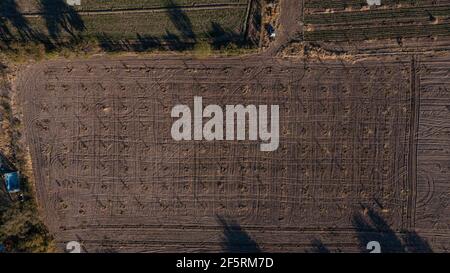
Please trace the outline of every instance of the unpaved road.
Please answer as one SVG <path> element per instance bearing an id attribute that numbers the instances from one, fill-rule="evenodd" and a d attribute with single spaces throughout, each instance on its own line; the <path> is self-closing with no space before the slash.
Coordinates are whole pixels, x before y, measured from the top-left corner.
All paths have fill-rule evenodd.
<path id="1" fill-rule="evenodd" d="M 303 27 L 303 0 L 287 0 L 285 1 L 280 1 L 280 9 L 279 22 L 280 26 L 277 30 L 277 36 L 265 53 L 269 55 L 274 55 L 290 42 L 294 40 L 298 40 L 302 37 Z"/>

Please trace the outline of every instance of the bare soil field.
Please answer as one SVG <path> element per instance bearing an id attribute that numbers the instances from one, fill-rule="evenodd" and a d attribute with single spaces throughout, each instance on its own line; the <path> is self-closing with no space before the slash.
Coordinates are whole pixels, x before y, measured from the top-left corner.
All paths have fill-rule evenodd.
<path id="1" fill-rule="evenodd" d="M 417 82 L 419 86 L 417 99 L 419 103 L 419 113 L 417 141 L 417 171 L 416 202 L 415 207 L 416 215 L 414 219 L 416 229 L 429 233 L 433 241 L 440 245 L 440 249 L 450 252 L 450 145 L 450 61 L 449 57 L 429 58 L 423 57 L 419 60 L 417 72 Z"/>
<path id="2" fill-rule="evenodd" d="M 53 61 L 35 65 L 22 72 L 17 88 L 24 110 L 26 132 L 32 155 L 39 203 L 45 216 L 45 220 L 62 248 L 67 241 L 79 240 L 86 251 L 321 251 L 364 251 L 368 241 L 380 240 L 386 252 L 445 250 L 448 245 L 448 202 L 449 186 L 446 182 L 449 156 L 447 148 L 436 154 L 432 145 L 448 144 L 445 123 L 449 112 L 445 103 L 433 99 L 441 96 L 448 101 L 449 93 L 438 88 L 447 86 L 449 60 L 402 58 L 369 59 L 351 63 L 333 61 L 314 63 L 254 56 L 238 58 L 213 58 L 198 60 L 187 58 L 162 56 L 149 59 L 99 59 L 80 61 Z M 232 142 L 174 141 L 169 133 L 173 122 L 169 112 L 177 104 L 192 105 L 194 95 L 203 97 L 204 104 L 280 104 L 280 147 L 276 152 L 259 152 L 258 143 L 247 141 Z M 427 122 L 426 111 L 439 111 L 443 121 Z M 437 137 L 429 137 L 430 129 Z"/>

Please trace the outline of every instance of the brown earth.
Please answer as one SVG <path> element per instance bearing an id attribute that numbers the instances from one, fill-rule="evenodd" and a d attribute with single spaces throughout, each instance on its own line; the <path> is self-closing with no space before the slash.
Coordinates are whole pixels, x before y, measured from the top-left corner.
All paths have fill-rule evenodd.
<path id="1" fill-rule="evenodd" d="M 361 251 L 373 236 L 409 236 L 418 226 L 429 241 L 420 246 L 443 251 L 448 243 L 448 209 L 448 150 L 442 147 L 442 154 L 428 153 L 442 143 L 448 144 L 445 123 L 449 113 L 446 103 L 450 95 L 437 87 L 445 87 L 442 76 L 448 77 L 448 60 L 403 58 L 366 60 L 353 63 L 334 62 L 314 63 L 252 56 L 243 58 L 214 58 L 198 60 L 181 57 L 158 57 L 147 59 L 94 60 L 45 62 L 31 67 L 22 73 L 18 84 L 33 161 L 39 200 L 50 228 L 60 244 L 73 240 L 81 241 L 87 251 L 217 251 L 246 246 L 265 251 L 308 251 L 317 239 L 333 251 Z M 259 152 L 258 143 L 247 141 L 235 142 L 173 141 L 169 132 L 173 121 L 169 113 L 176 104 L 192 105 L 194 95 L 203 96 L 203 104 L 280 104 L 280 148 L 274 152 Z M 419 121 L 424 107 L 440 113 L 442 121 L 434 121 L 441 138 L 431 141 L 428 136 L 418 137 L 431 126 L 426 120 Z M 445 99 L 438 104 L 430 92 L 430 100 L 419 99 L 429 89 Z M 395 240 L 386 240 L 385 249 L 392 251 L 401 251 Z M 440 166 L 439 170 L 430 169 L 427 165 Z M 431 219 L 441 224 L 431 225 Z"/>
<path id="2" fill-rule="evenodd" d="M 23 108 L 26 133 L 32 156 L 39 203 L 48 225 L 62 250 L 67 241 L 81 241 L 85 251 L 315 251 L 366 251 L 368 241 L 380 241 L 383 252 L 450 251 L 450 185 L 449 120 L 450 113 L 449 72 L 450 62 L 446 39 L 420 38 L 401 41 L 408 46 L 400 48 L 396 39 L 353 42 L 314 42 L 318 55 L 313 58 L 278 58 L 274 56 L 289 48 L 291 42 L 304 43 L 304 16 L 303 0 L 281 1 L 280 27 L 275 40 L 263 54 L 245 57 L 193 59 L 185 56 L 157 56 L 149 58 L 134 58 L 51 61 L 33 65 L 21 73 L 16 88 Z M 203 104 L 280 104 L 280 148 L 274 152 L 260 152 L 258 142 L 196 141 L 174 142 L 170 135 L 172 107 L 179 103 L 192 106 L 193 96 L 203 96 Z M 431 43 L 421 44 L 422 39 L 429 39 Z M 337 58 L 343 52 L 346 58 Z"/>

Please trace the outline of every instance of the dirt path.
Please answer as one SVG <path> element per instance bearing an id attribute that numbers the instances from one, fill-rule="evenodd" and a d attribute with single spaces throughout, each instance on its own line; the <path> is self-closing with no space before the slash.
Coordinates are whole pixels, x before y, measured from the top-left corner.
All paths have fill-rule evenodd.
<path id="1" fill-rule="evenodd" d="M 280 0 L 280 9 L 281 13 L 279 17 L 279 21 L 280 25 L 277 31 L 277 36 L 275 40 L 266 51 L 265 54 L 270 55 L 275 55 L 285 46 L 292 40 L 297 40 L 301 39 L 303 30 L 302 18 L 303 16 L 303 0 Z"/>

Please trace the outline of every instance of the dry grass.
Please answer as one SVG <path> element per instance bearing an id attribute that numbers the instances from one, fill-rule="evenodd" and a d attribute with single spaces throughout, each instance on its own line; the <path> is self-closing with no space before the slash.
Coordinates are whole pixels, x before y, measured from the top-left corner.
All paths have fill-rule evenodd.
<path id="1" fill-rule="evenodd" d="M 0 242 L 6 245 L 9 251 L 16 252 L 51 252 L 55 250 L 52 237 L 48 232 L 38 215 L 38 208 L 35 202 L 35 192 L 32 167 L 30 154 L 27 146 L 24 141 L 21 122 L 18 109 L 15 105 L 15 94 L 11 91 L 16 69 L 14 65 L 7 67 L 2 65 L 0 76 L 0 122 L 1 126 L 0 139 L 0 150 L 15 166 L 20 171 L 21 177 L 21 185 L 25 200 L 21 202 L 15 199 L 1 198 L 10 201 L 0 203 Z"/>

